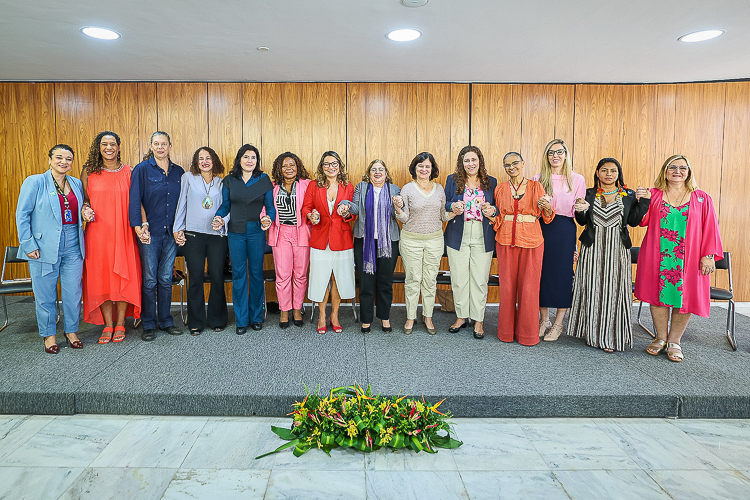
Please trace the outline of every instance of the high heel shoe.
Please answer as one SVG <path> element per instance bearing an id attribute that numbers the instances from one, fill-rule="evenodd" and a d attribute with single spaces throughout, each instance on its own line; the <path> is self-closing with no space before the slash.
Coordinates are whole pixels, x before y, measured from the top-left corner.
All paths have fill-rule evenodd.
<path id="1" fill-rule="evenodd" d="M 330 325 L 332 330 L 336 333 L 342 333 L 343 331 L 343 327 L 340 325 L 334 325 L 331 320 Z"/>
<path id="2" fill-rule="evenodd" d="M 68 336 L 68 333 L 64 333 L 64 335 L 67 341 L 70 348 L 75 349 L 82 349 L 83 347 L 83 343 L 79 340 L 73 341 L 72 342 Z"/>
<path id="3" fill-rule="evenodd" d="M 327 331 L 327 326 L 325 325 L 321 327 L 320 326 L 316 328 L 317 333 L 323 335 L 321 334 L 325 334 Z"/>
<path id="4" fill-rule="evenodd" d="M 57 354 L 59 351 L 59 347 L 56 343 L 50 346 L 47 346 L 45 340 L 44 344 L 45 352 L 52 354 Z"/>
<path id="5" fill-rule="evenodd" d="M 114 328 L 114 334 L 112 338 L 112 342 L 117 343 L 122 342 L 125 338 L 125 336 L 126 330 L 124 326 L 118 326 Z"/>

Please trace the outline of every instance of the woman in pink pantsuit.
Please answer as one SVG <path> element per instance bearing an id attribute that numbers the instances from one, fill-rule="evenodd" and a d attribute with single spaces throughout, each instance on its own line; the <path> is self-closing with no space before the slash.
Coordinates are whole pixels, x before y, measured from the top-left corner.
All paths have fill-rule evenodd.
<path id="1" fill-rule="evenodd" d="M 648 212 L 639 225 L 648 227 L 639 255 L 635 285 L 635 294 L 638 299 L 649 304 L 656 332 L 656 338 L 646 349 L 650 355 L 659 355 L 666 347 L 668 359 L 678 362 L 683 359 L 680 341 L 692 314 L 706 317 L 710 316 L 710 275 L 715 269 L 714 259 L 724 258 L 717 219 L 711 196 L 698 188 L 689 161 L 682 155 L 673 155 L 665 161 L 655 181 Z"/>
<path id="2" fill-rule="evenodd" d="M 289 311 L 293 310 L 293 319 L 295 326 L 302 327 L 302 307 L 307 285 L 307 272 L 310 255 L 310 242 L 311 227 L 306 218 L 301 217 L 300 212 L 308 186 L 311 182 L 302 161 L 293 153 L 285 152 L 277 157 L 273 164 L 272 177 L 274 182 L 273 197 L 276 210 L 276 217 L 269 230 L 268 243 L 272 247 L 276 277 L 276 291 L 281 312 L 279 326 L 284 329 L 289 327 Z"/>

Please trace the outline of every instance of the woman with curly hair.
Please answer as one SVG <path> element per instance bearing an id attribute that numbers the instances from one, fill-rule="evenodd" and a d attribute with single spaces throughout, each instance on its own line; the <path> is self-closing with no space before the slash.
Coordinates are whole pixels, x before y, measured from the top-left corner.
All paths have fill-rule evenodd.
<path id="1" fill-rule="evenodd" d="M 222 231 L 226 224 L 228 232 L 228 244 L 232 266 L 233 284 L 233 302 L 236 320 L 236 334 L 241 335 L 246 333 L 249 324 L 253 330 L 260 331 L 263 326 L 263 302 L 264 298 L 263 265 L 267 231 L 276 215 L 272 196 L 273 185 L 268 175 L 262 172 L 260 151 L 254 146 L 246 143 L 237 152 L 232 170 L 223 180 L 222 195 L 223 200 L 211 226 L 216 231 Z"/>
<path id="2" fill-rule="evenodd" d="M 543 154 L 541 172 L 531 179 L 540 182 L 547 195 L 551 196 L 551 205 L 556 215 L 550 222 L 543 220 L 541 226 L 545 244 L 539 296 L 540 316 L 539 337 L 544 336 L 544 341 L 556 341 L 563 331 L 563 323 L 566 312 L 572 306 L 573 271 L 574 257 L 576 250 L 576 228 L 573 205 L 576 199 L 585 197 L 586 183 L 582 175 L 573 171 L 572 161 L 567 145 L 561 139 L 554 139 L 548 143 Z M 553 323 L 549 321 L 549 308 L 556 308 L 556 315 Z"/>
<path id="3" fill-rule="evenodd" d="M 87 250 L 84 262 L 83 283 L 83 306 L 84 322 L 105 326 L 98 343 L 121 342 L 125 337 L 125 317 L 140 318 L 141 300 L 141 266 L 139 252 L 135 235 L 128 222 L 131 176 L 131 168 L 121 162 L 120 137 L 112 131 L 102 131 L 93 140 L 81 174 L 85 200 L 82 210 L 85 220 L 92 220 L 86 224 L 85 241 Z"/>
<path id="4" fill-rule="evenodd" d="M 321 157 L 315 175 L 317 185 L 309 187 L 305 195 L 301 216 L 307 218 L 313 226 L 310 242 L 310 272 L 308 290 L 308 297 L 319 304 L 318 333 L 325 334 L 327 330 L 325 309 L 330 294 L 332 307 L 330 319 L 330 325 L 335 334 L 343 331 L 338 316 L 341 299 L 352 299 L 355 295 L 354 259 L 352 230 L 348 222 L 354 218 L 349 212 L 349 205 L 344 200 L 352 201 L 354 186 L 348 181 L 344 163 L 335 151 L 325 151 Z"/>
<path id="5" fill-rule="evenodd" d="M 173 229 L 173 235 L 177 245 L 185 247 L 184 257 L 188 273 L 187 312 L 187 324 L 192 336 L 200 335 L 206 326 L 217 332 L 222 331 L 227 325 L 228 315 L 223 276 L 227 257 L 228 244 L 225 230 L 218 234 L 212 229 L 212 219 L 223 201 L 222 190 L 223 182 L 220 175 L 224 173 L 224 166 L 216 153 L 212 148 L 205 146 L 194 151 L 189 171 L 182 175 L 180 194 Z M 207 306 L 204 293 L 204 269 L 207 269 L 211 285 Z"/>
<path id="6" fill-rule="evenodd" d="M 269 229 L 268 244 L 272 247 L 276 277 L 276 290 L 280 311 L 279 326 L 283 329 L 290 327 L 289 312 L 292 311 L 294 324 L 298 327 L 302 327 L 302 308 L 307 285 L 307 273 L 310 257 L 310 243 L 311 227 L 308 222 L 301 214 L 302 205 L 308 188 L 312 182 L 302 160 L 294 153 L 286 152 L 279 155 L 274 161 L 271 175 L 274 183 L 273 198 L 276 211 L 276 216 Z"/>
<path id="7" fill-rule="evenodd" d="M 649 304 L 657 336 L 647 348 L 647 353 L 656 356 L 666 349 L 669 361 L 680 362 L 684 358 L 680 342 L 692 314 L 709 318 L 710 310 L 710 276 L 715 270 L 715 259 L 724 258 L 718 222 L 711 197 L 698 188 L 692 168 L 687 158 L 682 155 L 672 155 L 664 162 L 652 188 L 649 209 L 640 225 L 649 227 L 641 245 L 635 283 L 635 294 L 638 299 Z"/>
<path id="8" fill-rule="evenodd" d="M 632 346 L 632 326 L 631 321 L 632 295 L 631 291 L 632 269 L 629 249 L 632 245 L 627 226 L 637 227 L 649 207 L 650 191 L 641 187 L 635 192 L 626 187 L 620 163 L 615 158 L 602 158 L 596 167 L 593 188 L 587 189 L 585 198 L 578 198 L 574 205 L 576 221 L 585 228 L 579 238 L 581 244 L 574 285 L 573 299 L 567 333 L 573 336 L 586 339 L 586 344 L 609 352 L 620 351 Z"/>
<path id="9" fill-rule="evenodd" d="M 495 232 L 489 217 L 494 217 L 496 210 L 494 203 L 494 192 L 497 186 L 497 179 L 488 175 L 482 153 L 478 147 L 469 145 L 463 148 L 458 155 L 455 172 L 447 177 L 445 190 L 446 200 L 446 210 L 453 212 L 456 216 L 445 227 L 445 241 L 450 269 L 450 275 L 457 319 L 449 329 L 450 333 L 457 333 L 459 329 L 466 326 L 469 319 L 474 320 L 474 337 L 480 339 L 484 337 L 483 322 L 488 291 L 488 281 L 495 241 Z"/>

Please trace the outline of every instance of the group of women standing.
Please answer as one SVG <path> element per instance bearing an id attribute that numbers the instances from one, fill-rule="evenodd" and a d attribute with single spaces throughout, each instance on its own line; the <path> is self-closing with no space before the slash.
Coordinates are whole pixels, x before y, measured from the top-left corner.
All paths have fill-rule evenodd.
<path id="1" fill-rule="evenodd" d="M 249 143 L 240 148 L 228 175 L 213 148 L 196 149 L 188 172 L 170 160 L 171 138 L 164 132 L 154 132 L 145 160 L 132 169 L 120 162 L 120 137 L 106 130 L 95 137 L 79 180 L 68 175 L 73 163 L 73 148 L 60 144 L 49 150 L 50 171 L 27 178 L 22 187 L 16 216 L 20 243 L 19 256 L 29 259 L 40 331 L 47 352 L 55 353 L 55 289 L 58 278 L 62 282 L 66 337 L 73 348 L 83 347 L 77 335 L 81 294 L 85 321 L 104 326 L 99 344 L 124 340 L 126 316 L 142 319 L 142 340 L 154 340 L 157 327 L 175 336 L 181 333 L 170 313 L 173 265 L 178 248 L 182 246 L 188 272 L 188 329 L 197 336 L 207 327 L 221 332 L 229 322 L 223 284 L 230 256 L 237 335 L 263 328 L 263 259 L 268 245 L 274 256 L 281 328 L 301 326 L 304 295 L 319 304 L 318 333 L 343 331 L 339 317 L 340 300 L 354 298 L 359 279 L 361 331 L 369 334 L 376 315 L 384 332 L 390 333 L 393 274 L 399 254 L 405 269 L 406 335 L 414 331 L 420 294 L 423 321 L 428 334 L 437 334 L 432 318 L 438 271 L 443 254 L 447 254 L 457 317 L 448 330 L 453 333 L 473 323 L 473 336 L 481 340 L 493 253 L 497 256 L 499 289 L 498 339 L 528 345 L 559 339 L 566 310 L 571 309 L 568 333 L 608 352 L 632 346 L 630 240 L 628 226 L 648 226 L 636 277 L 636 297 L 650 304 L 658 336 L 646 351 L 656 356 L 666 349 L 670 360 L 681 361 L 680 340 L 691 314 L 708 315 L 708 275 L 714 270 L 713 259 L 723 257 L 716 217 L 710 197 L 698 188 L 687 158 L 678 154 L 666 160 L 652 189 L 628 190 L 619 161 L 604 157 L 596 167 L 593 187 L 587 190 L 582 176 L 574 172 L 567 144 L 556 138 L 545 147 L 540 173 L 527 180 L 522 154 L 509 151 L 502 160 L 509 181 L 500 183 L 488 173 L 482 152 L 475 145 L 462 148 L 445 188 L 434 182 L 440 171 L 433 155 L 423 151 L 408 166 L 413 181 L 399 189 L 383 160 L 372 160 L 356 188 L 348 179 L 344 162 L 334 150 L 323 153 L 311 178 L 301 159 L 289 151 L 274 159 L 271 177 L 262 172 L 260 151 Z M 203 290 L 205 269 L 211 285 L 207 309 Z M 576 222 L 582 226 L 580 256 L 576 251 Z M 553 323 L 549 318 L 549 308 L 558 309 Z M 325 312 L 330 297 L 330 318 Z"/>

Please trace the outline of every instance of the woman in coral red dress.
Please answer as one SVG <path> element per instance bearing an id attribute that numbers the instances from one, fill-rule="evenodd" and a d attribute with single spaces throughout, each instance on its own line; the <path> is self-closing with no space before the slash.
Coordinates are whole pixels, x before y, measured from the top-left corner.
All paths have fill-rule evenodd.
<path id="1" fill-rule="evenodd" d="M 139 253 L 134 234 L 128 220 L 128 215 L 131 168 L 120 161 L 120 137 L 113 132 L 105 131 L 98 134 L 92 144 L 81 175 L 86 200 L 82 210 L 87 220 L 91 214 L 95 219 L 87 224 L 85 234 L 86 254 L 83 277 L 83 302 L 84 322 L 105 326 L 98 343 L 121 342 L 125 337 L 125 317 L 140 318 L 141 294 L 141 271 Z"/>

